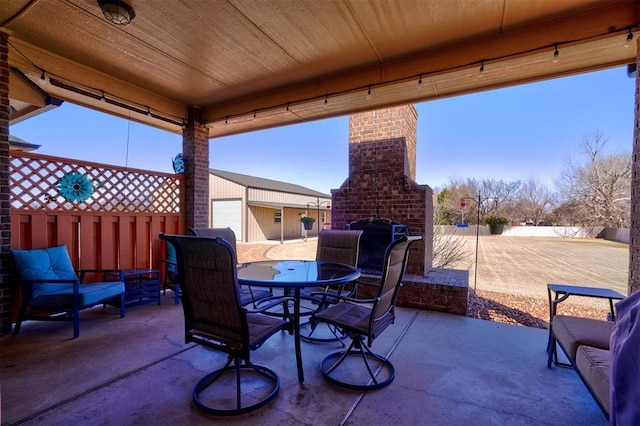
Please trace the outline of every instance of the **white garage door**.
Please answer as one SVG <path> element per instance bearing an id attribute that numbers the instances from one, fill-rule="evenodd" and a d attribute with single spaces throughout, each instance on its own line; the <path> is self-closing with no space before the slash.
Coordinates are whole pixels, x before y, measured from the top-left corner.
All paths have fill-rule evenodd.
<path id="1" fill-rule="evenodd" d="M 212 220 L 211 228 L 221 228 L 230 227 L 234 232 L 237 239 L 242 240 L 242 204 L 241 200 L 213 200 L 211 212 Z"/>

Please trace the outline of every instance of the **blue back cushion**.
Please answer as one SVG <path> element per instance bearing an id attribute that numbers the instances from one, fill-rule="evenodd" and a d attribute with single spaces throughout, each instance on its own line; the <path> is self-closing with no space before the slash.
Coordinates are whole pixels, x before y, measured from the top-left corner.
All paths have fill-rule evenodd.
<path id="1" fill-rule="evenodd" d="M 25 280 L 76 280 L 77 276 L 70 259 L 66 245 L 42 249 L 28 250 L 12 250 L 12 254 L 19 271 L 21 278 Z M 70 284 L 41 283 L 43 284 L 33 284 L 33 297 L 54 292 L 67 291 L 72 291 L 74 285 Z"/>
<path id="2" fill-rule="evenodd" d="M 169 272 L 177 273 L 177 267 L 176 265 L 177 261 L 177 257 L 175 247 L 170 242 L 166 241 L 165 240 L 166 246 L 166 260 L 173 263 L 167 263 L 166 270 Z"/>

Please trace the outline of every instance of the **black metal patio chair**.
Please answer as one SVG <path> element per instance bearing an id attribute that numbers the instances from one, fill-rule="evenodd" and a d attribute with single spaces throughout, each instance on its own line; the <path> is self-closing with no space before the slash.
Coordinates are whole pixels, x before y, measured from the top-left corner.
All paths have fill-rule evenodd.
<path id="1" fill-rule="evenodd" d="M 237 258 L 237 248 L 235 232 L 230 228 L 199 228 L 189 227 L 187 231 L 191 235 L 209 238 L 221 237 L 230 244 Z M 252 304 L 255 309 L 257 307 L 256 303 L 262 299 L 270 297 L 273 295 L 271 291 L 267 289 L 257 289 L 247 286 L 240 286 L 241 303 L 244 305 Z"/>
<path id="2" fill-rule="evenodd" d="M 395 369 L 392 363 L 384 357 L 374 353 L 369 349 L 374 341 L 395 319 L 395 304 L 406 268 L 409 249 L 415 242 L 423 240 L 424 236 L 403 236 L 390 244 L 385 253 L 382 276 L 376 297 L 364 299 L 327 294 L 341 301 L 316 313 L 312 318 L 312 322 L 324 322 L 334 326 L 346 333 L 353 340 L 345 350 L 335 352 L 325 357 L 320 364 L 320 369 L 323 375 L 329 382 L 348 389 L 361 390 L 378 389 L 389 385 L 395 378 Z M 362 362 L 351 358 L 356 357 Z"/>
<path id="3" fill-rule="evenodd" d="M 280 383 L 278 375 L 266 367 L 253 364 L 250 359 L 250 353 L 258 348 L 276 332 L 289 328 L 288 321 L 262 315 L 261 310 L 251 311 L 241 305 L 237 277 L 235 252 L 227 241 L 219 237 L 214 239 L 191 236 L 182 236 L 161 234 L 160 238 L 173 244 L 176 249 L 178 274 L 180 280 L 185 324 L 185 341 L 199 344 L 229 354 L 225 366 L 208 374 L 198 381 L 193 389 L 192 400 L 197 407 L 207 413 L 218 415 L 235 415 L 247 413 L 265 405 L 278 394 Z M 229 397 L 229 386 L 235 387 L 235 397 Z M 283 303 L 279 300 L 273 303 Z M 269 309 L 268 303 L 264 309 Z"/>
<path id="4" fill-rule="evenodd" d="M 175 249 L 171 243 L 165 241 L 165 258 L 161 260 L 164 265 L 163 295 L 166 295 L 166 290 L 171 289 L 174 293 L 174 303 L 178 305 L 180 297 L 180 286 L 177 280 L 177 275 L 176 256 Z"/>
<path id="5" fill-rule="evenodd" d="M 322 230 L 319 234 L 317 243 L 316 260 L 321 261 L 339 263 L 357 267 L 359 258 L 362 230 Z M 311 310 L 308 314 L 316 313 L 339 301 L 332 295 L 338 295 L 350 297 L 354 295 L 356 290 L 356 283 L 352 282 L 335 288 L 331 287 L 306 289 L 301 290 L 301 295 L 311 306 Z M 318 332 L 317 328 L 318 322 L 312 323 L 308 321 L 301 325 L 300 333 L 302 339 L 313 342 L 329 342 L 343 339 L 347 337 L 332 326 L 327 327 L 331 334 Z"/>

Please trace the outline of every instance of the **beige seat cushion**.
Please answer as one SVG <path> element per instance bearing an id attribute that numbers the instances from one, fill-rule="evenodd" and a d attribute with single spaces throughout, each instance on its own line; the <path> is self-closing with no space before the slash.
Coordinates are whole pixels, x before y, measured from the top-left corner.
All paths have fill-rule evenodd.
<path id="1" fill-rule="evenodd" d="M 576 366 L 582 376 L 589 385 L 593 393 L 608 414 L 610 411 L 609 392 L 610 380 L 609 376 L 610 351 L 588 346 L 579 346 L 577 350 L 576 359 Z"/>
<path id="2" fill-rule="evenodd" d="M 566 351 L 568 356 L 575 361 L 578 346 L 585 345 L 608 350 L 613 322 L 579 317 L 560 315 L 555 315 L 552 324 L 553 333 L 556 339 Z"/>

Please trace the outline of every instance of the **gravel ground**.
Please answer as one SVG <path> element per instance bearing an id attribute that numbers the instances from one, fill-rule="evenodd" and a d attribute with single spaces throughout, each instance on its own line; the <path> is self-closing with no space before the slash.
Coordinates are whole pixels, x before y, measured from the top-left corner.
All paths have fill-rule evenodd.
<path id="1" fill-rule="evenodd" d="M 627 295 L 628 245 L 595 239 L 536 238 L 497 236 L 481 236 L 478 245 L 478 269 L 475 292 L 470 291 L 468 317 L 530 327 L 548 328 L 549 312 L 546 284 L 550 282 L 568 284 L 610 288 Z M 240 262 L 257 261 L 267 259 L 311 259 L 315 258 L 316 238 L 306 241 L 287 241 L 284 245 L 276 242 L 254 243 L 238 243 L 238 257 Z M 606 319 L 608 312 L 608 301 L 588 298 L 573 298 L 560 304 L 558 308 L 560 313 L 599 319 Z M 465 248 L 469 257 L 455 268 L 469 270 L 471 291 L 474 287 L 475 251 L 475 237 L 460 237 L 465 239 Z"/>

